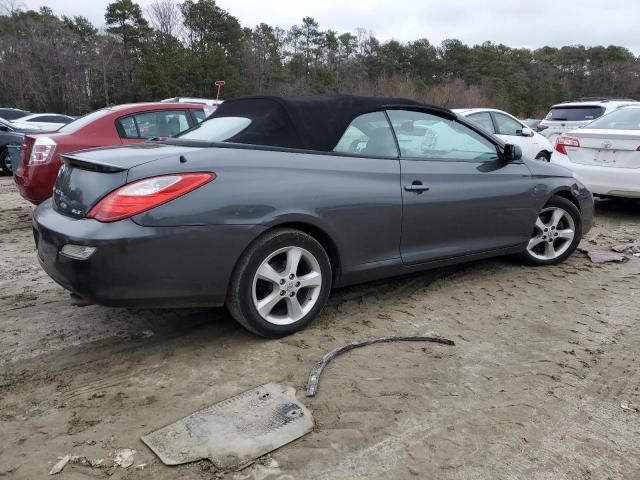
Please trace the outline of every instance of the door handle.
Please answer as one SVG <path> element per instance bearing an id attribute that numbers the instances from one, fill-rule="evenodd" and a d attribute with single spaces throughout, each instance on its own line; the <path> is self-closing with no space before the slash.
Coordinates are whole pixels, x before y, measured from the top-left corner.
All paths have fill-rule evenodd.
<path id="1" fill-rule="evenodd" d="M 415 181 L 410 185 L 406 185 L 404 186 L 404 190 L 408 192 L 412 192 L 420 194 L 421 193 L 430 189 L 426 186 L 422 184 L 423 183 L 419 181 Z"/>

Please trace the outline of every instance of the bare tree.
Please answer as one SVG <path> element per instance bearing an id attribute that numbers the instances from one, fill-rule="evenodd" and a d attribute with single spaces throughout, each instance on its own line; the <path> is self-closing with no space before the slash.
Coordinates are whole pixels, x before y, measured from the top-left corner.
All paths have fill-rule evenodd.
<path id="1" fill-rule="evenodd" d="M 157 0 L 148 7 L 146 12 L 154 29 L 158 31 L 164 42 L 171 38 L 179 38 L 182 27 L 182 15 L 177 5 L 174 0 Z"/>
<path id="2" fill-rule="evenodd" d="M 0 15 L 13 16 L 23 9 L 27 8 L 25 3 L 21 0 L 0 0 Z"/>

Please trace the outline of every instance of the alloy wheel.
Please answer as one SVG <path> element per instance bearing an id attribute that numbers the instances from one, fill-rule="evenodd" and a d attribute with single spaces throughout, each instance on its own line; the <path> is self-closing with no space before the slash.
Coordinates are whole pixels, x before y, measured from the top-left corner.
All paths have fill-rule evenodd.
<path id="1" fill-rule="evenodd" d="M 528 244 L 527 249 L 530 255 L 539 260 L 552 260 L 561 256 L 569 249 L 575 237 L 575 224 L 571 215 L 563 209 L 558 207 L 548 207 L 541 211 L 536 222 L 533 234 Z"/>
<path id="2" fill-rule="evenodd" d="M 261 263 L 254 276 L 252 286 L 252 295 L 254 307 L 260 316 L 268 322 L 277 325 L 290 325 L 300 320 L 311 311 L 318 300 L 322 285 L 322 274 L 318 260 L 308 251 L 300 247 L 286 247 L 273 252 Z"/>

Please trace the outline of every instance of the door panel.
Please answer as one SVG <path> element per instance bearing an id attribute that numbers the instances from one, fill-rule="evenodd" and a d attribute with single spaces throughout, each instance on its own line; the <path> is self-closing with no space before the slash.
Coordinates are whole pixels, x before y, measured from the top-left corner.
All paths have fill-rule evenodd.
<path id="1" fill-rule="evenodd" d="M 529 171 L 524 164 L 481 163 L 438 161 L 401 160 L 401 179 L 403 186 L 419 182 L 430 189 L 421 193 L 403 190 L 403 227 L 401 247 L 403 262 L 408 265 L 518 245 L 529 237 L 535 212 L 531 205 L 533 185 Z"/>
<path id="2" fill-rule="evenodd" d="M 493 141 L 453 119 L 419 112 L 393 110 L 388 112 L 401 152 L 400 162 L 403 208 L 401 254 L 404 264 L 415 264 L 493 250 L 523 244 L 529 238 L 535 213 L 532 198 L 534 185 L 528 168 L 522 162 L 504 163 Z"/>

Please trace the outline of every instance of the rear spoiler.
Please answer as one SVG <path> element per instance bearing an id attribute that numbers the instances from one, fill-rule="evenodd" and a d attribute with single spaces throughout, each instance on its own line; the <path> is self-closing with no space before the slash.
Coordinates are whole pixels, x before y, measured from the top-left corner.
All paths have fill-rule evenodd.
<path id="1" fill-rule="evenodd" d="M 85 170 L 87 170 L 104 173 L 112 173 L 121 172 L 128 169 L 121 166 L 102 161 L 99 162 L 94 160 L 91 161 L 83 160 L 74 155 L 61 155 L 60 157 L 63 163 L 72 166 Z"/>

